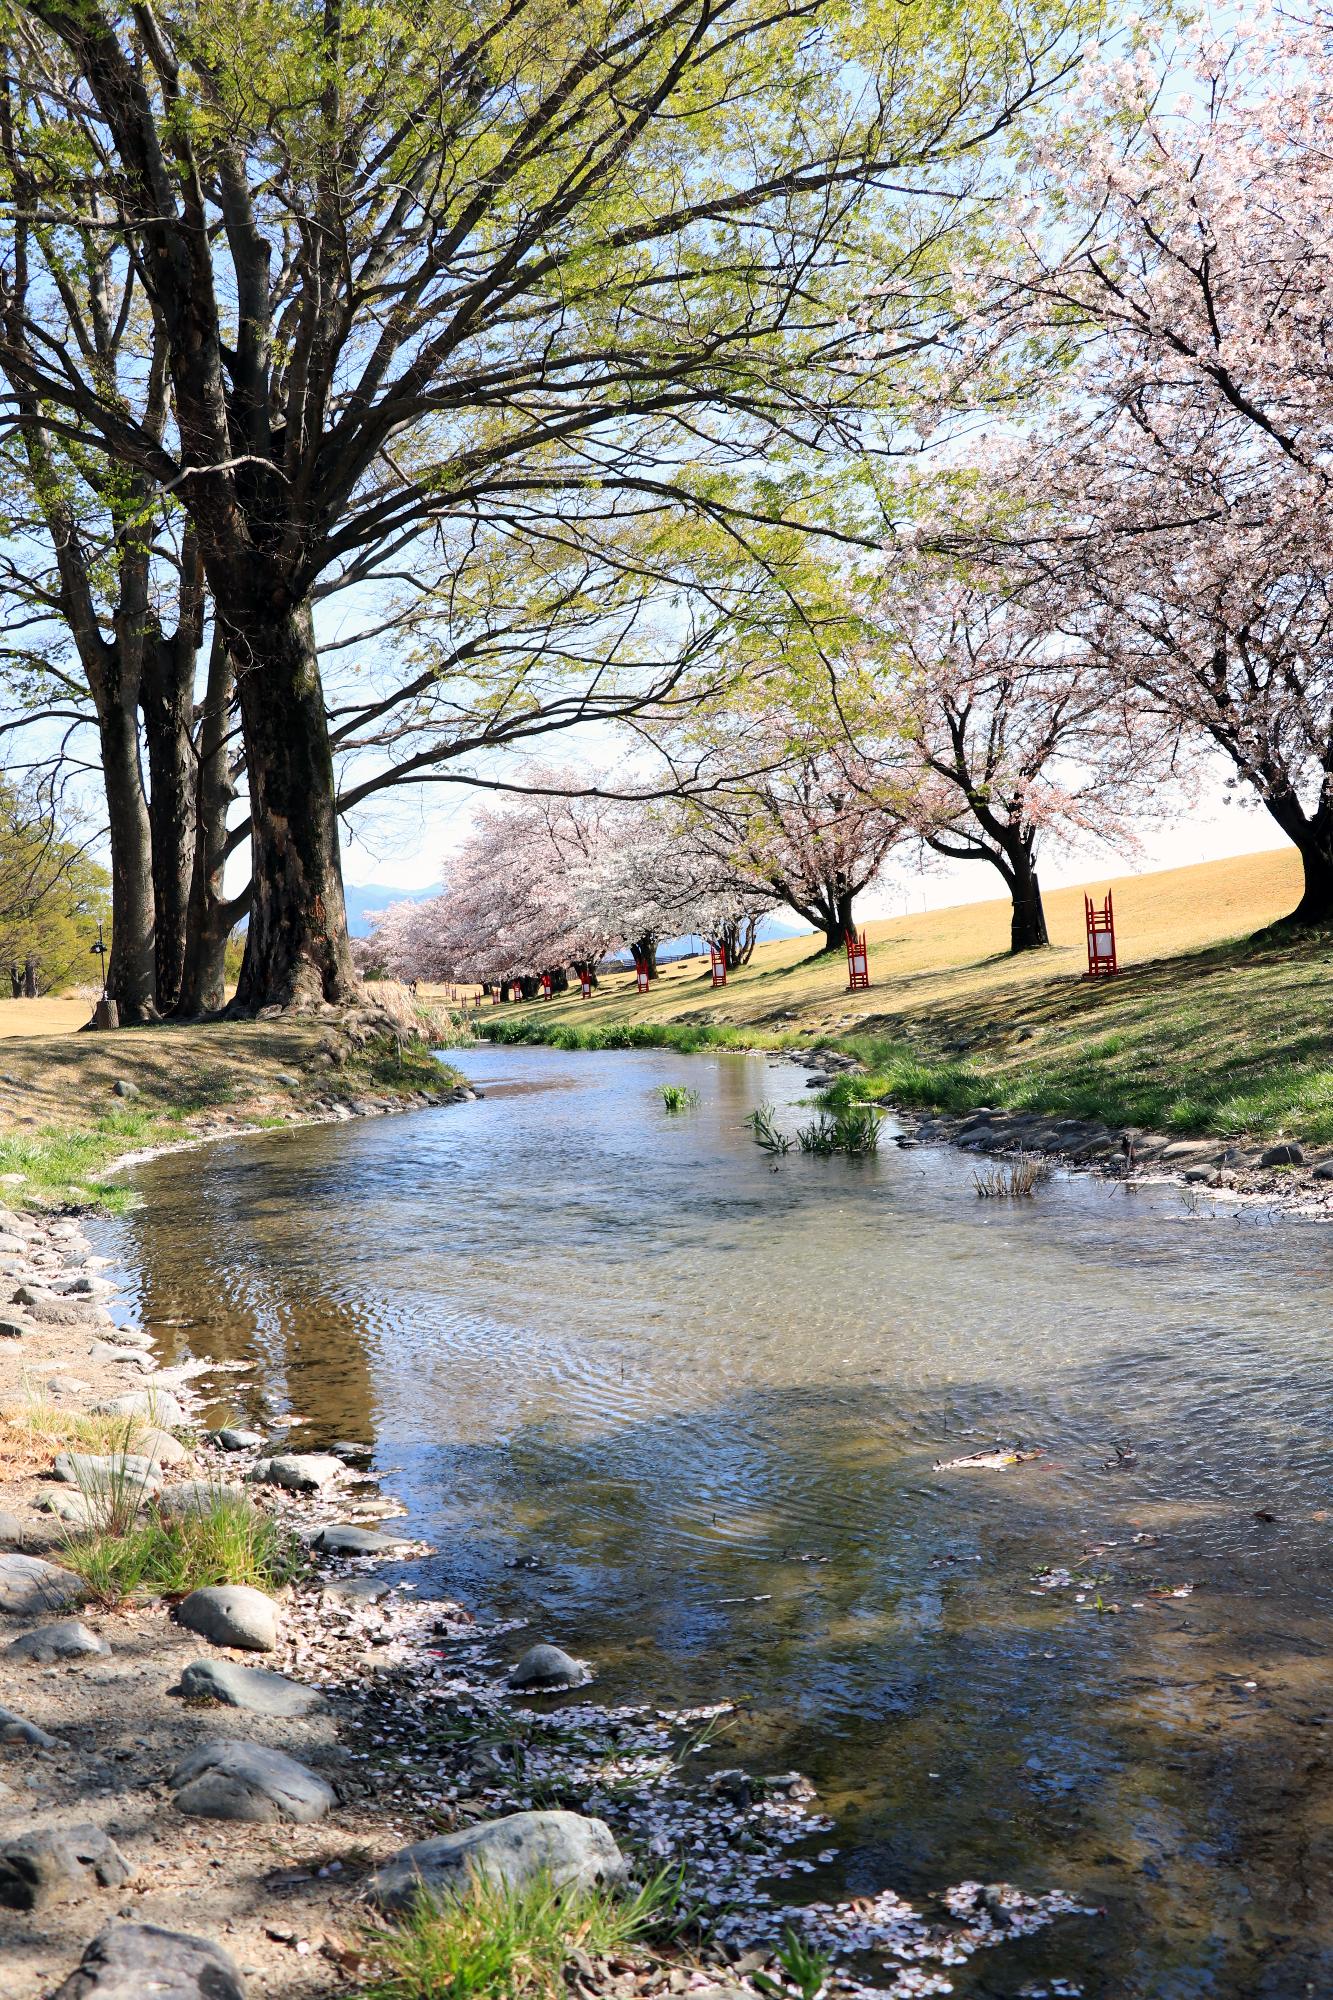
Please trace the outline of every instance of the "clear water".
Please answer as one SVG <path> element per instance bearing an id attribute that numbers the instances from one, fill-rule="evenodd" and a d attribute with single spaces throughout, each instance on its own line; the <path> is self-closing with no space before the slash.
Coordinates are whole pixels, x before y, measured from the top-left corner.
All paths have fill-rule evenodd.
<path id="1" fill-rule="evenodd" d="M 1333 1236 L 1323 1226 L 1197 1205 L 1177 1192 L 1062 1178 L 1022 1205 L 978 1201 L 966 1155 L 889 1145 L 871 1162 L 767 1157 L 748 1136 L 747 1112 L 766 1099 L 799 1118 L 804 1073 L 757 1057 L 477 1049 L 452 1057 L 488 1094 L 470 1106 L 233 1142 L 142 1167 L 143 1206 L 102 1231 L 167 1359 L 193 1354 L 252 1362 L 226 1409 L 254 1419 L 294 1411 L 302 1444 L 359 1441 L 439 1551 L 424 1574 L 484 1610 L 530 1614 L 538 1631 L 594 1659 L 608 1698 L 746 1699 L 724 1760 L 809 1771 L 838 1822 L 838 1859 L 802 1893 L 931 1892 L 968 1876 L 1070 1890 L 1106 1911 L 972 1964 L 958 1991 L 1013 1996 L 1055 1971 L 1108 2000 L 1333 1993 L 1329 1523 L 1333 1461 Z M 1042 1448 L 1041 1460 L 1002 1472 L 934 1469 L 998 1438 Z M 692 1083 L 702 1104 L 671 1118 L 655 1093 L 662 1081 Z M 1033 1576 L 1055 1564 L 1093 1582 L 1043 1591 Z"/>

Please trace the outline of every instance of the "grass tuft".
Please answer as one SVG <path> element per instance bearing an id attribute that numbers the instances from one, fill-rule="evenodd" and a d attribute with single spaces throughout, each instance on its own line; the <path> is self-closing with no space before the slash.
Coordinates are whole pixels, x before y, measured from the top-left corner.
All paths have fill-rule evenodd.
<path id="1" fill-rule="evenodd" d="M 675 1114 L 697 1107 L 701 1101 L 699 1091 L 687 1086 L 676 1084 L 664 1084 L 658 1087 L 658 1093 L 668 1114 Z"/>
<path id="2" fill-rule="evenodd" d="M 364 1945 L 381 1972 L 363 1990 L 363 2000 L 561 2000 L 568 1993 L 564 1971 L 576 1949 L 595 1959 L 618 1954 L 652 1939 L 670 1937 L 681 1928 L 678 1879 L 659 1875 L 635 1891 L 556 1889 L 547 1880 L 516 1889 L 478 1882 L 459 1900 L 437 1900 L 423 1894 L 400 1922 L 367 1930 Z"/>
<path id="3" fill-rule="evenodd" d="M 246 1499 L 218 1493 L 205 1503 L 181 1513 L 164 1514 L 148 1502 L 146 1520 L 139 1521 L 142 1493 L 131 1517 L 118 1527 L 114 1523 L 95 1533 L 68 1533 L 61 1560 L 83 1579 L 90 1596 L 101 1605 L 115 1606 L 143 1588 L 165 1596 L 182 1596 L 198 1588 L 222 1584 L 244 1584 L 272 1592 L 281 1588 L 299 1572 L 303 1561 L 298 1539 Z"/>
<path id="4" fill-rule="evenodd" d="M 973 1175 L 976 1192 L 980 1198 L 1030 1198 L 1039 1186 L 1044 1185 L 1051 1177 L 1051 1166 L 1047 1160 L 1038 1155 L 1022 1153 L 1013 1161 L 996 1165 Z"/>

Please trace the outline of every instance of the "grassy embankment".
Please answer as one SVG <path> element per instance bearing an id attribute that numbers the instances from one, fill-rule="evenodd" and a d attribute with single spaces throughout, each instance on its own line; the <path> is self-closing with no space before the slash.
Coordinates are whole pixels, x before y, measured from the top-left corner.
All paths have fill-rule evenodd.
<path id="1" fill-rule="evenodd" d="M 830 1044 L 864 1059 L 872 1073 L 857 1088 L 911 1105 L 963 1109 L 982 1104 L 1093 1118 L 1178 1133 L 1333 1140 L 1333 938 L 1250 943 L 1249 936 L 1293 907 L 1300 889 L 1296 857 L 1284 851 L 1113 881 L 1122 973 L 1108 981 L 1086 981 L 1082 888 L 1052 892 L 1046 899 L 1053 948 L 1012 959 L 1007 955 L 1007 903 L 981 903 L 869 924 L 870 992 L 850 995 L 842 956 L 814 958 L 809 937 L 759 947 L 753 962 L 716 992 L 698 958 L 667 969 L 648 996 L 638 996 L 631 976 L 614 975 L 589 1002 L 573 998 L 482 1013 L 479 1028 L 497 1039 L 550 1041 L 568 1047 L 774 1048 Z"/>
<path id="2" fill-rule="evenodd" d="M 132 1199 L 122 1184 L 103 1178 L 110 1163 L 125 1154 L 241 1127 L 281 1127 L 319 1115 L 319 1101 L 395 1096 L 422 1089 L 438 1089 L 455 1080 L 420 1044 L 383 1033 L 354 1048 L 335 1022 L 297 1019 L 154 1026 L 100 1034 L 70 1032 L 88 1017 L 82 1002 L 0 1001 L 0 1200 L 11 1205 L 72 1204 L 118 1208 Z M 116 1083 L 126 1084 L 133 1095 L 117 1096 Z"/>

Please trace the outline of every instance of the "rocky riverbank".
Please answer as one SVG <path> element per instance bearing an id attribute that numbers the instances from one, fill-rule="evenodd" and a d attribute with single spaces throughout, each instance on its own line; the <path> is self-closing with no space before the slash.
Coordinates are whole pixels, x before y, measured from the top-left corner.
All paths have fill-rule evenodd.
<path id="1" fill-rule="evenodd" d="M 962 1113 L 923 1112 L 886 1096 L 873 1100 L 903 1121 L 899 1145 L 948 1144 L 982 1155 L 1037 1155 L 1067 1167 L 1132 1182 L 1174 1182 L 1223 1199 L 1271 1207 L 1298 1214 L 1333 1216 L 1333 1153 L 1309 1152 L 1295 1140 L 1251 1143 L 1174 1136 L 1076 1118 L 982 1106 Z M 793 1052 L 789 1060 L 806 1071 L 812 1089 L 864 1074 L 864 1065 L 833 1048 Z"/>
<path id="2" fill-rule="evenodd" d="M 448 1551 L 428 1552 L 354 1451 L 300 1452 L 297 1420 L 265 1436 L 200 1416 L 225 1402 L 228 1376 L 196 1360 L 160 1368 L 152 1331 L 129 1325 L 76 1216 L 0 1212 L 0 1895 L 0 1994 L 7 2000 L 134 2000 L 160 1989 L 176 2000 L 327 2000 L 360 1992 L 375 1975 L 377 1925 L 392 1921 L 419 1880 L 444 1893 L 466 1864 L 516 1882 L 540 1868 L 580 1884 L 677 1871 L 697 1920 L 684 1940 L 597 1959 L 577 1948 L 569 1977 L 582 1995 L 690 1994 L 750 2000 L 761 1969 L 795 1995 L 774 1949 L 788 1923 L 834 1965 L 834 1987 L 908 1997 L 949 1991 L 950 1969 L 1078 1911 L 1069 1895 L 975 1882 L 950 1885 L 930 1908 L 912 1907 L 892 1892 L 799 1904 L 797 1884 L 837 1863 L 832 1826 L 799 1773 L 755 1774 L 724 1766 L 712 1738 L 727 1704 L 677 1711 L 596 1701 L 596 1667 L 450 1599 Z M 84 1525 L 124 1502 L 126 1479 L 146 1521 L 180 1520 L 220 1503 L 254 1513 L 291 1542 L 294 1570 L 285 1585 L 91 1590 Z"/>

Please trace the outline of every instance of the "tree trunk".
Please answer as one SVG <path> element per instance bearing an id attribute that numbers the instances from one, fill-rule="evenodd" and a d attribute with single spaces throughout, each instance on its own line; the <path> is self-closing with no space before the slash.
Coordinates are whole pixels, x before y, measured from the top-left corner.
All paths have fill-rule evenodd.
<path id="1" fill-rule="evenodd" d="M 224 636 L 236 663 L 251 816 L 252 887 L 246 947 L 235 1004 L 242 1011 L 352 1000 L 359 991 L 347 932 L 335 805 L 334 772 L 310 606 L 275 615 L 256 604 L 243 619 L 226 607 Z"/>
<path id="2" fill-rule="evenodd" d="M 224 898 L 224 872 L 228 851 L 227 815 L 235 795 L 228 738 L 234 679 L 229 652 L 215 628 L 207 686 L 197 734 L 197 768 L 193 850 L 183 974 L 176 1012 L 186 1018 L 219 1011 L 225 1004 L 225 950 L 237 909 Z"/>
<path id="3" fill-rule="evenodd" d="M 657 953 L 659 940 L 654 937 L 645 937 L 630 944 L 631 954 L 636 970 L 641 965 L 646 966 L 650 978 L 658 977 Z"/>
<path id="4" fill-rule="evenodd" d="M 1269 785 L 1264 802 L 1269 813 L 1297 849 L 1302 863 L 1303 883 L 1301 899 L 1292 911 L 1258 935 L 1289 929 L 1333 927 L 1333 809 L 1320 802 L 1313 813 L 1307 813 L 1296 795 Z"/>
<path id="5" fill-rule="evenodd" d="M 155 926 L 156 999 L 161 1013 L 173 1011 L 179 1001 L 184 973 L 195 842 L 196 767 L 193 741 L 194 647 L 160 639 L 147 646 L 140 696 L 148 758 Z"/>
<path id="6" fill-rule="evenodd" d="M 1010 954 L 1049 946 L 1049 939 L 1039 882 L 1029 854 L 1023 849 L 1010 857 L 1013 871 L 1009 879 L 1012 902 Z"/>
<path id="7" fill-rule="evenodd" d="M 116 701 L 109 690 L 97 692 L 102 766 L 107 809 L 112 882 L 112 939 L 106 974 L 107 995 L 116 1002 L 122 1023 L 139 1023 L 156 1018 L 155 985 L 154 901 L 151 865 L 151 829 L 141 772 L 136 705 Z"/>

